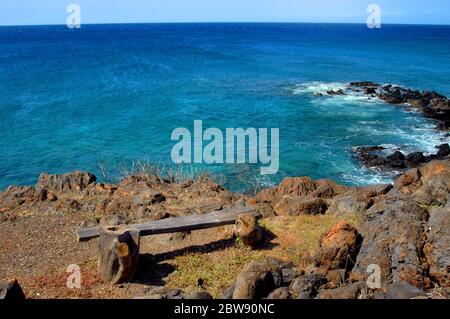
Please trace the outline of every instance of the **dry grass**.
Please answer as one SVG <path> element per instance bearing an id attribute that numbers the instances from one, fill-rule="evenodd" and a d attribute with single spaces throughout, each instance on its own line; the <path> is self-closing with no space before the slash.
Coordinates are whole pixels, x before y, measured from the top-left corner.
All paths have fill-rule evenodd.
<path id="1" fill-rule="evenodd" d="M 236 246 L 220 251 L 208 253 L 192 253 L 177 257 L 171 263 L 175 266 L 177 270 L 169 275 L 166 279 L 167 286 L 175 288 L 181 288 L 187 291 L 195 291 L 201 288 L 197 287 L 198 279 L 202 278 L 205 289 L 215 297 L 220 297 L 223 293 L 232 283 L 238 274 L 246 264 L 253 260 L 262 259 L 265 254 L 261 251 L 253 251 L 249 248 L 237 244 Z"/>
<path id="2" fill-rule="evenodd" d="M 210 171 L 198 168 L 193 165 L 180 165 L 176 166 L 170 165 L 156 164 L 149 161 L 149 159 L 144 159 L 142 160 L 134 160 L 129 163 L 125 162 L 115 163 L 100 163 L 99 168 L 103 181 L 106 182 L 115 184 L 119 183 L 125 179 L 132 176 L 136 177 L 155 176 L 162 180 L 167 180 L 173 183 L 182 183 L 189 180 L 196 182 L 201 182 L 212 181 L 223 186 L 226 182 L 225 176 L 221 175 L 215 174 Z"/>
<path id="3" fill-rule="evenodd" d="M 307 267 L 315 253 L 318 247 L 318 243 L 321 236 L 337 223 L 341 221 L 346 221 L 357 226 L 360 220 L 360 216 L 352 214 L 350 215 L 337 216 L 327 215 L 319 215 L 315 216 L 309 215 L 304 215 L 296 217 L 286 216 L 279 216 L 276 218 L 263 220 L 261 223 L 277 237 L 272 241 L 276 246 L 269 255 L 291 261 L 296 265 L 302 267 Z"/>
<path id="4" fill-rule="evenodd" d="M 198 291 L 197 283 L 199 278 L 203 279 L 205 289 L 209 291 L 214 297 L 220 297 L 226 289 L 230 286 L 237 276 L 250 261 L 263 259 L 266 255 L 293 262 L 296 267 L 306 268 L 310 265 L 311 259 L 317 249 L 319 238 L 335 224 L 340 221 L 346 221 L 355 225 L 359 224 L 360 216 L 352 215 L 338 216 L 322 215 L 318 216 L 305 215 L 297 217 L 281 216 L 261 221 L 263 227 L 275 235 L 268 245 L 258 250 L 253 250 L 238 243 L 226 249 L 207 253 L 189 253 L 177 257 L 170 262 L 177 269 L 166 278 L 167 287 L 181 288 L 187 291 Z"/>

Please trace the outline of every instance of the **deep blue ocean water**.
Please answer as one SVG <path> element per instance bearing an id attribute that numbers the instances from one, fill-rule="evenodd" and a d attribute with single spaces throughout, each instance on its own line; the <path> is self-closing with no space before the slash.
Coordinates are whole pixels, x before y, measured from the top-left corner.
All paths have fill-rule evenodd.
<path id="1" fill-rule="evenodd" d="M 192 128 L 194 120 L 203 120 L 204 127 L 269 127 L 280 127 L 280 172 L 272 176 L 259 176 L 259 168 L 254 165 L 222 165 L 208 168 L 227 177 L 227 186 L 235 190 L 248 188 L 247 182 L 256 179 L 265 184 L 277 183 L 286 175 L 308 175 L 314 178 L 329 178 L 351 185 L 389 181 L 390 176 L 362 169 L 351 153 L 355 146 L 384 144 L 407 150 L 432 150 L 444 133 L 435 131 L 433 123 L 402 108 L 357 97 L 329 97 L 316 95 L 332 87 L 339 87 L 350 81 L 367 80 L 435 91 L 450 96 L 450 26 L 405 26 L 383 25 L 381 29 L 368 29 L 365 25 L 309 24 L 138 24 L 133 25 L 83 25 L 81 29 L 69 29 L 64 26 L 0 27 L 0 190 L 11 184 L 34 184 L 40 172 L 61 173 L 77 169 L 91 171 L 100 177 L 99 163 L 110 167 L 144 158 L 154 163 L 171 164 L 171 131 L 177 127 Z"/>

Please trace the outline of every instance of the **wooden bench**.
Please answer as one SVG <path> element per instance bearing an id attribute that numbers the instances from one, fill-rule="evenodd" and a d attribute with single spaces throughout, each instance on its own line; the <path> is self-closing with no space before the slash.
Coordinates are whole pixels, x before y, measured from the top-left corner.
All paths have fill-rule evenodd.
<path id="1" fill-rule="evenodd" d="M 100 277 L 105 281 L 115 283 L 121 283 L 131 280 L 137 266 L 139 254 L 140 237 L 145 236 L 159 234 L 181 232 L 218 227 L 220 226 L 234 224 L 241 215 L 251 215 L 258 219 L 259 215 L 255 210 L 248 207 L 237 207 L 200 215 L 193 215 L 171 218 L 140 224 L 95 227 L 91 228 L 80 228 L 76 230 L 77 240 L 82 242 L 99 237 L 99 243 L 98 268 Z"/>

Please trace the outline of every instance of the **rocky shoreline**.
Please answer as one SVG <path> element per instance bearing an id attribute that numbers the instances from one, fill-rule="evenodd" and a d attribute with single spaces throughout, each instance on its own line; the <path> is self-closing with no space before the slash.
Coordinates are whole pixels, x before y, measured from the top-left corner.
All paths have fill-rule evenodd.
<path id="1" fill-rule="evenodd" d="M 234 283 L 223 294 L 222 298 L 269 298 L 278 299 L 297 298 L 301 299 L 322 298 L 449 298 L 450 289 L 450 159 L 433 161 L 408 171 L 396 179 L 393 185 L 380 185 L 365 187 L 346 187 L 329 180 L 313 180 L 307 177 L 286 178 L 278 187 L 263 190 L 253 197 L 232 193 L 211 181 L 186 181 L 180 184 L 155 176 L 132 176 L 117 185 L 97 183 L 93 174 L 78 172 L 61 175 L 42 174 L 35 187 L 10 187 L 0 195 L 1 226 L 21 220 L 23 212 L 37 207 L 58 209 L 64 214 L 91 214 L 81 225 L 96 224 L 118 224 L 161 219 L 195 213 L 199 214 L 226 207 L 247 206 L 255 208 L 264 220 L 307 215 L 321 216 L 326 215 L 342 216 L 352 213 L 360 217 L 360 224 L 339 222 L 321 237 L 315 254 L 307 268 L 301 268 L 289 261 L 269 257 L 251 262 L 237 276 Z M 160 286 L 145 289 L 141 298 L 211 298 L 207 291 L 188 295 L 179 289 Z M 368 286 L 372 269 L 379 269 L 379 286 Z M 258 240 L 267 240 L 259 235 Z M 258 250 L 259 245 L 254 245 L 254 249 Z"/>
<path id="2" fill-rule="evenodd" d="M 436 129 L 444 131 L 450 129 L 450 100 L 446 97 L 434 91 L 423 91 L 413 90 L 394 85 L 382 85 L 367 81 L 361 82 L 352 82 L 347 85 L 345 90 L 341 89 L 327 91 L 327 94 L 331 96 L 359 94 L 366 96 L 370 99 L 378 99 L 389 104 L 398 105 L 409 108 L 421 113 L 425 117 L 434 120 L 437 124 Z M 420 151 L 407 154 L 397 150 L 391 154 L 384 156 L 380 154 L 388 150 L 383 145 L 361 146 L 356 148 L 354 152 L 357 159 L 366 167 L 378 169 L 384 171 L 392 171 L 403 172 L 407 169 L 412 168 L 437 159 L 443 159 L 449 156 L 450 152 L 450 148 L 448 144 L 436 145 L 437 153 L 426 155 Z"/>

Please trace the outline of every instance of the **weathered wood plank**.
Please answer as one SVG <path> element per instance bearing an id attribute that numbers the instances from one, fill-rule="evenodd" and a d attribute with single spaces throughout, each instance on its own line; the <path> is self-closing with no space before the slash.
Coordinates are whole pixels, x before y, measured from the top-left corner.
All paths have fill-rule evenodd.
<path id="1" fill-rule="evenodd" d="M 188 231 L 218 227 L 223 225 L 234 224 L 239 215 L 248 213 L 251 214 L 258 215 L 254 209 L 247 207 L 235 208 L 227 209 L 206 214 L 185 216 L 165 219 L 141 224 L 135 224 L 129 226 L 137 229 L 140 231 L 140 236 Z M 87 241 L 93 238 L 99 237 L 99 227 L 95 227 L 91 228 L 76 229 L 77 238 L 79 242 Z"/>

